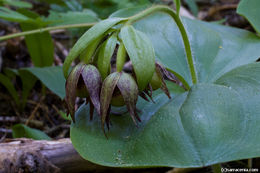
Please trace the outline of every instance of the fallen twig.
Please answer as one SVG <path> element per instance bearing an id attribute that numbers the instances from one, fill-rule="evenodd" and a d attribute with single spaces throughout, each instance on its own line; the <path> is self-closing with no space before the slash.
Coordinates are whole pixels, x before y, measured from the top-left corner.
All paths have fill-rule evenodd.
<path id="1" fill-rule="evenodd" d="M 96 165 L 92 163 L 81 158 L 75 150 L 72 145 L 70 139 L 67 138 L 55 141 L 35 140 L 22 138 L 18 139 L 7 140 L 7 138 L 4 143 L 0 143 L 0 173 L 13 172 L 24 172 L 25 170 L 33 172 L 46 173 L 65 172 L 79 172 L 83 171 L 104 170 L 111 169 L 102 166 Z"/>

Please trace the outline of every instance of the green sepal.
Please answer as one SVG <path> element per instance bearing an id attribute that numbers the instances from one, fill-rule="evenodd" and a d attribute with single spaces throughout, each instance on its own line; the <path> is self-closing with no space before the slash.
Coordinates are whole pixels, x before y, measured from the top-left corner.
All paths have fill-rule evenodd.
<path id="1" fill-rule="evenodd" d="M 127 56 L 126 50 L 123 43 L 121 42 L 118 49 L 116 61 L 116 68 L 118 72 L 121 72 L 123 69 Z"/>
<path id="2" fill-rule="evenodd" d="M 98 68 L 102 77 L 102 79 L 106 79 L 104 78 L 108 75 L 110 66 L 110 62 L 116 46 L 117 40 L 117 33 L 113 33 L 115 34 L 112 34 L 110 38 L 109 38 L 102 44 L 98 54 L 97 65 Z"/>
<path id="3" fill-rule="evenodd" d="M 106 32 L 110 28 L 122 21 L 127 19 L 121 18 L 109 18 L 98 23 L 91 28 L 82 35 L 82 36 L 76 43 L 71 50 L 64 63 L 63 68 L 63 72 L 66 79 L 68 76 L 68 71 L 72 62 L 83 52 L 86 47 L 87 47 L 95 40 L 100 36 Z"/>
<path id="4" fill-rule="evenodd" d="M 132 63 L 135 74 L 137 79 L 137 83 L 140 91 L 143 91 L 147 86 L 150 81 L 151 80 L 155 70 L 155 55 L 154 51 L 153 46 L 147 36 L 143 33 L 133 28 L 135 27 L 128 25 L 122 28 L 120 33 L 121 35 L 122 40 L 130 59 Z"/>

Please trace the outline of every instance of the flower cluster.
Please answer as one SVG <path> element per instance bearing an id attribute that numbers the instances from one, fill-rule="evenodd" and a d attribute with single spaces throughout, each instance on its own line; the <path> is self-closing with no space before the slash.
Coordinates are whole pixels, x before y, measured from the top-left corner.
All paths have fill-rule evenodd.
<path id="1" fill-rule="evenodd" d="M 109 117 L 111 106 L 126 106 L 131 117 L 134 123 L 140 122 L 141 120 L 137 113 L 136 104 L 139 96 L 148 101 L 152 100 L 152 91 L 161 88 L 168 97 L 171 98 L 169 91 L 164 80 L 165 77 L 173 81 L 167 70 L 153 59 L 155 59 L 154 51 L 148 38 L 142 33 L 136 30 L 131 26 L 127 26 L 117 30 L 115 29 L 105 33 L 100 37 L 96 39 L 81 52 L 80 57 L 81 62 L 72 69 L 67 78 L 66 85 L 66 96 L 65 100 L 68 107 L 68 111 L 75 123 L 75 103 L 76 97 L 86 98 L 86 103 L 89 103 L 90 107 L 90 121 L 93 117 L 93 113 L 95 109 L 101 119 L 103 131 L 105 132 L 105 125 L 109 130 Z"/>

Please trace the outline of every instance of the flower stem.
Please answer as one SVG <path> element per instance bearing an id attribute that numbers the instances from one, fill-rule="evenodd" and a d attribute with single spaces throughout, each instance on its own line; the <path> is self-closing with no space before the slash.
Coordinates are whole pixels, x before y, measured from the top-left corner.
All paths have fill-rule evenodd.
<path id="1" fill-rule="evenodd" d="M 34 30 L 33 30 L 22 32 L 11 34 L 5 36 L 1 36 L 0 38 L 0 42 L 1 41 L 17 37 L 29 35 L 33 34 L 40 33 L 47 31 L 62 29 L 76 28 L 83 27 L 90 27 L 94 25 L 95 24 L 97 23 L 83 23 L 81 24 L 77 24 L 65 25 L 50 27 L 42 28 Z"/>
<path id="2" fill-rule="evenodd" d="M 179 16 L 170 8 L 166 6 L 157 5 L 159 6 L 154 6 L 135 15 L 129 18 L 129 20 L 125 23 L 127 24 L 131 24 L 153 13 L 158 12 L 163 12 L 169 14 L 174 20 L 177 25 L 182 37 L 184 43 L 187 60 L 189 66 L 190 72 L 192 79 L 192 83 L 195 84 L 197 83 L 197 75 L 195 70 L 194 61 L 192 55 L 190 43 L 184 26 Z"/>

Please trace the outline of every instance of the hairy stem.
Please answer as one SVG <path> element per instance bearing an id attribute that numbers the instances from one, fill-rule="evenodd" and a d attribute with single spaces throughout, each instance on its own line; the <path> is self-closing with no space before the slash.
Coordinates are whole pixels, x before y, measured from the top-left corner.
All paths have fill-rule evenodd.
<path id="1" fill-rule="evenodd" d="M 125 23 L 127 24 L 131 24 L 153 13 L 158 12 L 163 12 L 169 14 L 174 20 L 177 25 L 182 37 L 184 43 L 187 60 L 189 66 L 190 72 L 192 79 L 193 84 L 196 84 L 197 82 L 197 76 L 194 65 L 194 61 L 192 55 L 190 43 L 184 26 L 179 16 L 170 8 L 166 6 L 162 6 L 160 5 L 158 6 L 154 6 L 135 15 L 129 18 L 129 20 Z"/>
<path id="2" fill-rule="evenodd" d="M 77 24 L 65 25 L 50 27 L 43 28 L 29 31 L 16 33 L 7 35 L 6 36 L 2 36 L 0 37 L 0 41 L 1 41 L 13 38 L 18 37 L 34 34 L 43 32 L 48 31 L 62 29 L 76 28 L 85 27 L 90 27 L 96 24 L 97 23 L 84 23 L 80 24 Z"/>

